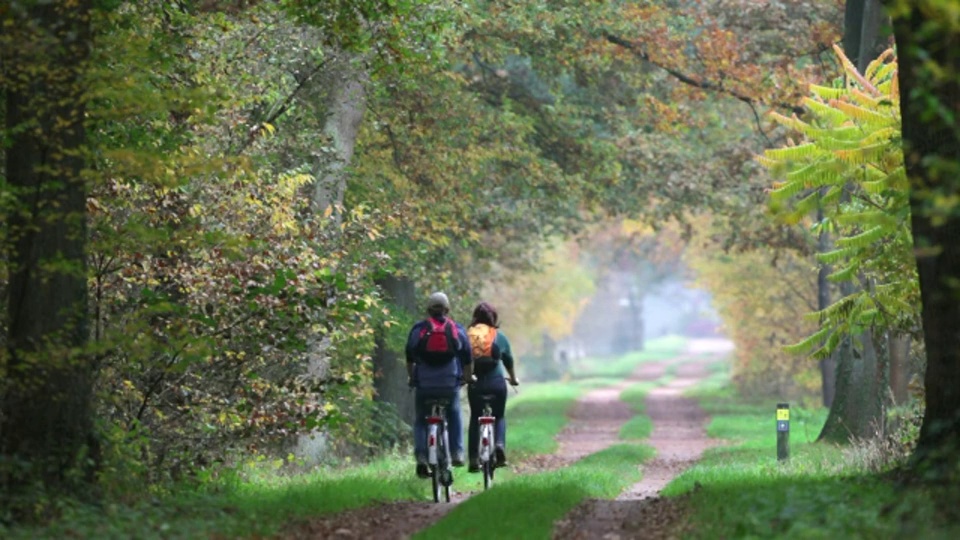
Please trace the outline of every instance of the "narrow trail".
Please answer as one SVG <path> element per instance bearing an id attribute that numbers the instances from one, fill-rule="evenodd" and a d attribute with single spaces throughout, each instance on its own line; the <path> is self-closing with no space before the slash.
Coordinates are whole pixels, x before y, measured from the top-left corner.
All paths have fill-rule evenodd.
<path id="1" fill-rule="evenodd" d="M 645 517 L 629 508 L 661 499 L 641 499 L 655 494 L 678 473 L 691 464 L 710 443 L 702 429 L 705 419 L 695 402 L 681 396 L 682 391 L 706 376 L 706 365 L 711 361 L 696 358 L 718 346 L 696 342 L 683 354 L 668 360 L 644 363 L 631 376 L 617 384 L 592 390 L 577 400 L 570 412 L 568 424 L 557 437 L 558 450 L 551 454 L 537 456 L 513 466 L 515 473 L 526 474 L 555 470 L 622 441 L 618 436 L 622 426 L 634 416 L 630 405 L 620 400 L 621 392 L 636 383 L 657 381 L 673 366 L 677 366 L 675 378 L 668 385 L 651 391 L 646 401 L 647 413 L 653 421 L 654 429 L 649 443 L 657 449 L 657 458 L 645 466 L 643 481 L 627 490 L 618 501 L 589 501 L 576 509 L 555 527 L 555 538 L 634 538 L 634 536 L 621 536 L 625 520 Z M 449 505 L 415 501 L 381 503 L 295 524 L 275 538 L 285 540 L 373 538 L 391 540 L 405 540 L 439 520 L 461 502 L 469 498 L 471 493 L 452 492 Z M 604 536 L 614 529 L 618 532 L 613 536 Z"/>
<path id="2" fill-rule="evenodd" d="M 556 469 L 570 464 L 588 455 L 602 450 L 612 445 L 623 442 L 619 437 L 621 427 L 635 415 L 630 405 L 620 400 L 620 394 L 627 388 L 637 383 L 657 381 L 666 373 L 669 365 L 687 360 L 688 356 L 679 356 L 673 359 L 642 364 L 627 378 L 616 384 L 592 390 L 578 399 L 570 411 L 568 425 L 557 435 L 558 447 L 555 453 L 536 456 L 519 465 L 516 470 L 520 473 L 539 472 Z"/>
<path id="3" fill-rule="evenodd" d="M 560 540 L 599 539 L 610 540 L 671 538 L 675 536 L 676 526 L 682 517 L 681 508 L 673 501 L 657 497 L 660 490 L 679 474 L 694 464 L 705 450 L 720 443 L 707 437 L 704 426 L 709 419 L 694 399 L 684 397 L 683 393 L 709 375 L 708 366 L 729 350 L 729 345 L 723 342 L 703 341 L 692 343 L 688 353 L 701 355 L 693 359 L 688 359 L 677 366 L 676 375 L 667 385 L 651 390 L 646 399 L 646 413 L 652 420 L 653 430 L 650 438 L 645 442 L 656 449 L 656 457 L 642 466 L 643 479 L 626 490 L 615 500 L 588 500 L 577 507 L 566 517 L 555 524 L 553 537 Z"/>

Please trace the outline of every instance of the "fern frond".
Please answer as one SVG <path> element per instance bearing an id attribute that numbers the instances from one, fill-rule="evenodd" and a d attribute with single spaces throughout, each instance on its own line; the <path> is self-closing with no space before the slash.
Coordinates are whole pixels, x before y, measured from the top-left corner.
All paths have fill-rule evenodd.
<path id="1" fill-rule="evenodd" d="M 835 271 L 828 275 L 827 279 L 832 282 L 837 282 L 850 281 L 854 279 L 860 267 L 859 263 L 855 261 L 845 267 Z"/>
<path id="2" fill-rule="evenodd" d="M 799 342 L 791 345 L 787 345 L 783 347 L 784 350 L 792 354 L 807 352 L 819 345 L 824 341 L 824 338 L 833 330 L 830 328 L 825 326 Z"/>
<path id="3" fill-rule="evenodd" d="M 874 226 L 856 235 L 837 239 L 836 244 L 841 247 L 864 248 L 869 246 L 881 239 L 890 232 L 887 228 L 880 226 Z"/>
<path id="4" fill-rule="evenodd" d="M 861 226 L 876 226 L 890 228 L 897 227 L 898 221 L 896 218 L 885 212 L 877 210 L 869 210 L 871 211 L 851 212 L 839 215 L 834 218 L 837 223 L 844 226 L 860 225 Z"/>
<path id="5" fill-rule="evenodd" d="M 818 254 L 817 257 L 818 261 L 827 264 L 835 264 L 844 260 L 855 254 L 858 250 L 851 248 L 839 248 L 841 249 L 836 249 L 826 252 Z"/>
<path id="6" fill-rule="evenodd" d="M 832 107 L 828 104 L 822 101 L 812 99 L 808 97 L 803 100 L 804 105 L 820 120 L 825 120 L 830 126 L 838 126 L 847 120 L 846 114 Z"/>
<path id="7" fill-rule="evenodd" d="M 840 110 L 844 111 L 850 117 L 870 126 L 895 126 L 897 122 L 893 115 L 883 114 L 864 108 L 848 102 L 833 100 L 831 105 Z"/>
<path id="8" fill-rule="evenodd" d="M 833 100 L 837 100 L 846 95 L 848 89 L 842 88 L 836 88 L 812 84 L 808 87 L 812 93 L 824 101 L 828 103 Z"/>
<path id="9" fill-rule="evenodd" d="M 816 145 L 812 143 L 807 143 L 798 145 L 775 149 L 769 149 L 764 151 L 764 155 L 771 159 L 782 161 L 799 161 L 810 158 L 820 152 Z"/>
<path id="10" fill-rule="evenodd" d="M 885 143 L 881 143 L 854 149 L 837 150 L 834 153 L 840 160 L 858 166 L 862 166 L 871 163 L 876 163 L 880 161 L 885 153 L 889 148 L 889 144 Z"/>

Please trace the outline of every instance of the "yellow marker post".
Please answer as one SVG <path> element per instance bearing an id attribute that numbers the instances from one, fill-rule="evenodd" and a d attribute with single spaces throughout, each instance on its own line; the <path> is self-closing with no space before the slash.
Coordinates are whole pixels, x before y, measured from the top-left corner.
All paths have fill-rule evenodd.
<path id="1" fill-rule="evenodd" d="M 777 457 L 778 461 L 786 460 L 789 456 L 789 426 L 790 416 L 788 403 L 778 403 L 776 411 L 777 439 Z"/>

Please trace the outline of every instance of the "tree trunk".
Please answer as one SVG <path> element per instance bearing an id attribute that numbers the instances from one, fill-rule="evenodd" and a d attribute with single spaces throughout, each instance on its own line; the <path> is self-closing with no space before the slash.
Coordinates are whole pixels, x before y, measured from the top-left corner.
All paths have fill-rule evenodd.
<path id="1" fill-rule="evenodd" d="M 870 62 L 877 58 L 888 46 L 890 22 L 879 0 L 863 0 L 862 22 L 859 39 L 859 50 L 857 58 L 850 57 L 856 64 L 859 71 L 863 73 Z"/>
<path id="2" fill-rule="evenodd" d="M 911 374 L 909 358 L 911 342 L 909 336 L 893 333 L 889 333 L 887 339 L 888 343 L 887 347 L 889 354 L 889 385 L 891 398 L 894 406 L 903 405 L 908 401 L 909 397 L 908 387 Z"/>
<path id="3" fill-rule="evenodd" d="M 402 349 L 398 351 L 390 348 L 386 342 L 383 330 L 378 333 L 376 341 L 377 347 L 373 357 L 374 365 L 374 385 L 376 393 L 376 400 L 393 405 L 401 419 L 412 425 L 415 415 L 413 396 L 408 387 L 407 380 L 406 364 Z M 415 287 L 412 281 L 407 278 L 388 276 L 377 281 L 388 300 L 393 304 L 393 309 L 401 310 L 411 315 L 416 313 Z"/>
<path id="4" fill-rule="evenodd" d="M 958 459 L 957 451 L 960 440 L 960 333 L 956 329 L 960 318 L 960 303 L 957 299 L 960 276 L 960 217 L 955 208 L 937 209 L 935 200 L 953 196 L 960 190 L 960 176 L 957 171 L 960 160 L 960 141 L 954 116 L 960 105 L 960 81 L 956 78 L 960 67 L 960 35 L 950 28 L 946 18 L 940 23 L 936 7 L 925 13 L 915 8 L 909 12 L 900 12 L 893 22 L 898 51 L 904 157 L 911 188 L 912 223 L 922 303 L 922 319 L 927 357 L 927 367 L 925 376 L 926 410 L 914 459 L 938 465 L 949 465 Z"/>
<path id="5" fill-rule="evenodd" d="M 2 366 L 3 382 L 0 415 L 0 457 L 14 468 L 1 470 L 4 495 L 13 495 L 40 482 L 49 493 L 86 494 L 97 454 L 90 409 L 95 366 L 84 350 L 88 331 L 85 249 L 86 235 L 86 187 L 82 178 L 85 106 L 81 79 L 91 43 L 89 1 L 29 3 L 29 8 L 10 5 L 2 13 L 5 34 L 0 40 L 3 67 L 2 83 L 6 98 L 6 128 L 10 143 L 6 153 L 6 175 L 17 204 L 9 218 L 10 281 L 7 302 L 8 338 Z"/>
<path id="6" fill-rule="evenodd" d="M 827 420 L 817 440 L 839 443 L 846 443 L 858 439 L 870 438 L 875 435 L 883 419 L 882 394 L 883 388 L 877 354 L 873 344 L 873 337 L 870 332 L 865 332 L 856 338 L 860 348 L 855 347 L 852 339 L 845 339 L 838 352 L 839 362 L 837 373 L 837 392 Z"/>
<path id="7" fill-rule="evenodd" d="M 314 208 L 321 212 L 332 206 L 336 207 L 342 204 L 346 186 L 346 169 L 352 158 L 362 119 L 366 109 L 365 92 L 366 73 L 350 54 L 334 52 L 329 75 L 322 80 L 327 90 L 325 108 L 327 116 L 324 128 L 324 132 L 330 140 L 333 151 L 316 169 L 313 198 Z"/>

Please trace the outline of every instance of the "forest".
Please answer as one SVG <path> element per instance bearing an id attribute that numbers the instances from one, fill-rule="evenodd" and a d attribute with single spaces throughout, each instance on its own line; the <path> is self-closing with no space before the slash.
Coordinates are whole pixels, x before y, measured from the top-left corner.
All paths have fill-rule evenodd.
<path id="1" fill-rule="evenodd" d="M 0 0 L 0 537 L 21 538 L 600 538 L 613 529 L 624 538 L 950 537 L 960 532 L 960 132 L 960 9 L 949 0 Z M 407 338 L 436 290 L 448 295 L 451 317 L 466 327 L 481 300 L 496 306 L 522 382 L 507 397 L 509 464 L 489 490 L 465 469 L 453 469 L 454 501 L 436 506 L 414 471 L 413 430 L 418 414 L 407 371 Z M 678 420 L 690 424 L 682 436 L 662 431 Z M 785 432 L 793 436 L 789 457 L 777 454 Z"/>

